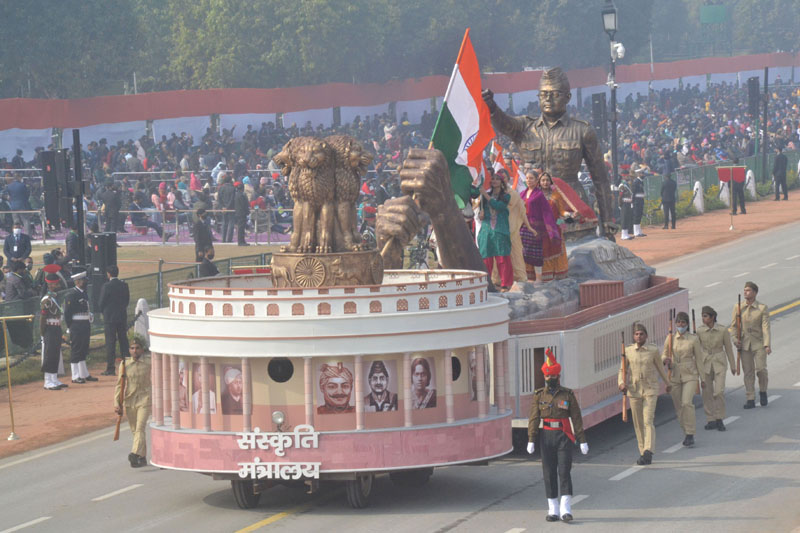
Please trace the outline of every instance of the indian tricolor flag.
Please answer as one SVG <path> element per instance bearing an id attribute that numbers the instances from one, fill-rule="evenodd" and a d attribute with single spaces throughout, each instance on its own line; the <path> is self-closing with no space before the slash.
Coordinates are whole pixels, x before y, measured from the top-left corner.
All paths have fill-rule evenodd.
<path id="1" fill-rule="evenodd" d="M 436 123 L 431 141 L 432 146 L 442 151 L 449 163 L 451 185 L 458 205 L 462 209 L 470 199 L 470 185 L 478 175 L 481 167 L 483 150 L 495 135 L 491 125 L 490 112 L 481 97 L 481 82 L 479 65 L 469 37 L 469 27 L 465 34 L 455 66 L 444 97 L 443 106 Z"/>

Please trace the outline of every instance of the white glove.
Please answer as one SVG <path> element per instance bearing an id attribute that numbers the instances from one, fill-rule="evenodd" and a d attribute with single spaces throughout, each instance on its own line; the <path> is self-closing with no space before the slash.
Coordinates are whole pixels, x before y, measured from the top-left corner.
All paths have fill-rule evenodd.
<path id="1" fill-rule="evenodd" d="M 69 335 L 70 335 L 70 330 L 68 327 L 66 330 L 66 334 Z"/>
<path id="2" fill-rule="evenodd" d="M 533 442 L 529 442 L 527 446 L 527 451 L 529 454 L 533 454 L 535 449 L 535 443 Z"/>
<path id="3" fill-rule="evenodd" d="M 581 443 L 580 446 L 580 450 L 583 455 L 584 455 L 588 454 L 589 448 L 588 443 Z"/>

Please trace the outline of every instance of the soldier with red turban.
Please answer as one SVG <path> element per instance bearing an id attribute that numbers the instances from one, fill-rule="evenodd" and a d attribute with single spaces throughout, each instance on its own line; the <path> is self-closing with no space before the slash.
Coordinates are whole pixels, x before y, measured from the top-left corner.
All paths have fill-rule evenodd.
<path id="1" fill-rule="evenodd" d="M 542 460 L 543 475 L 548 503 L 548 512 L 546 520 L 551 522 L 561 520 L 567 523 L 573 519 L 571 512 L 571 499 L 573 492 L 571 477 L 572 455 L 573 445 L 577 440 L 580 444 L 581 453 L 586 455 L 589 449 L 583 429 L 580 407 L 572 390 L 561 386 L 559 380 L 561 365 L 556 361 L 552 351 L 548 348 L 542 369 L 546 382 L 546 386 L 535 391 L 533 396 L 528 424 L 529 442 L 527 448 L 529 455 L 534 452 L 536 438 L 542 428 L 540 445 Z"/>

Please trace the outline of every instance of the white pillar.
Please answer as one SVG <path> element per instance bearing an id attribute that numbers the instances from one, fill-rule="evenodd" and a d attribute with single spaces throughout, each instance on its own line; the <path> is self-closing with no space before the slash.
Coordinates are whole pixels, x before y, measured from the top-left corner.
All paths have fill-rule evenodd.
<path id="1" fill-rule="evenodd" d="M 411 384 L 410 353 L 406 352 L 403 356 L 403 376 L 404 404 L 404 427 L 413 427 L 412 414 L 412 399 Z"/>
<path id="2" fill-rule="evenodd" d="M 356 354 L 354 367 L 355 371 L 355 387 L 354 385 L 355 394 L 356 430 L 364 430 L 364 394 L 363 371 L 363 356 Z"/>
<path id="3" fill-rule="evenodd" d="M 165 356 L 158 353 L 151 353 L 152 365 L 152 394 L 153 416 L 155 424 L 159 426 L 163 425 L 165 405 L 163 401 L 163 392 L 164 388 L 163 383 L 167 382 L 167 378 L 162 376 L 163 371 L 162 362 Z"/>
<path id="4" fill-rule="evenodd" d="M 502 414 L 506 408 L 506 403 L 505 364 L 504 341 L 494 343 L 494 373 L 496 377 L 496 387 L 495 392 L 496 404 L 498 408 L 498 414 Z"/>
<path id="5" fill-rule="evenodd" d="M 485 418 L 487 414 L 487 393 L 485 383 L 485 369 L 484 365 L 485 357 L 485 345 L 478 345 L 476 353 L 476 366 L 477 382 L 476 386 L 477 390 L 478 410 L 478 418 Z"/>
<path id="6" fill-rule="evenodd" d="M 181 429 L 180 416 L 179 393 L 179 364 L 178 357 L 174 355 L 170 356 L 170 368 L 171 366 L 170 379 L 171 384 L 170 389 L 174 392 L 171 395 L 172 428 L 176 430 Z"/>
<path id="7" fill-rule="evenodd" d="M 209 401 L 209 367 L 208 358 L 204 356 L 205 357 L 201 357 L 201 365 L 202 379 L 201 384 L 202 404 L 203 424 L 203 429 L 208 432 L 211 431 L 211 417 Z"/>
<path id="8" fill-rule="evenodd" d="M 452 350 L 448 349 L 445 352 L 444 362 L 445 372 L 445 394 L 446 416 L 446 422 L 450 423 L 454 422 L 454 403 L 452 381 Z"/>
<path id="9" fill-rule="evenodd" d="M 243 358 L 241 359 L 243 387 L 242 392 L 242 399 L 243 427 L 242 431 L 246 433 L 252 431 L 252 378 L 249 358 Z"/>
<path id="10" fill-rule="evenodd" d="M 313 359 L 310 357 L 304 357 L 304 394 L 305 416 L 305 424 L 313 426 L 314 422 L 313 386 L 313 374 L 312 363 Z"/>

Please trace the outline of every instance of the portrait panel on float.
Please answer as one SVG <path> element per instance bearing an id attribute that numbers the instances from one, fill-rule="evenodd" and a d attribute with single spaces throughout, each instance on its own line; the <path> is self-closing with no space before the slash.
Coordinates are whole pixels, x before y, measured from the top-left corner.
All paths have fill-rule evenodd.
<path id="1" fill-rule="evenodd" d="M 398 401 L 399 379 L 396 360 L 376 360 L 365 362 L 364 377 L 365 389 L 367 393 L 364 397 L 364 412 L 385 412 L 398 410 Z"/>
<path id="2" fill-rule="evenodd" d="M 317 414 L 330 414 L 353 413 L 355 409 L 355 389 L 353 364 L 340 361 L 323 363 L 318 366 Z"/>
<path id="3" fill-rule="evenodd" d="M 222 371 L 221 390 L 220 401 L 223 415 L 241 415 L 243 411 L 242 405 L 243 381 L 242 376 L 241 365 L 222 365 Z"/>
<path id="4" fill-rule="evenodd" d="M 194 363 L 192 366 L 192 380 L 193 384 L 192 389 L 191 404 L 193 413 L 198 414 L 202 413 L 202 367 L 200 363 Z M 208 363 L 208 384 L 209 406 L 209 411 L 212 415 L 216 413 L 216 380 L 215 365 Z"/>
<path id="5" fill-rule="evenodd" d="M 414 409 L 423 409 L 436 407 L 437 403 L 436 378 L 435 374 L 436 368 L 434 358 L 428 357 L 414 357 L 411 362 L 409 370 L 411 374 L 411 396 L 410 400 Z"/>

